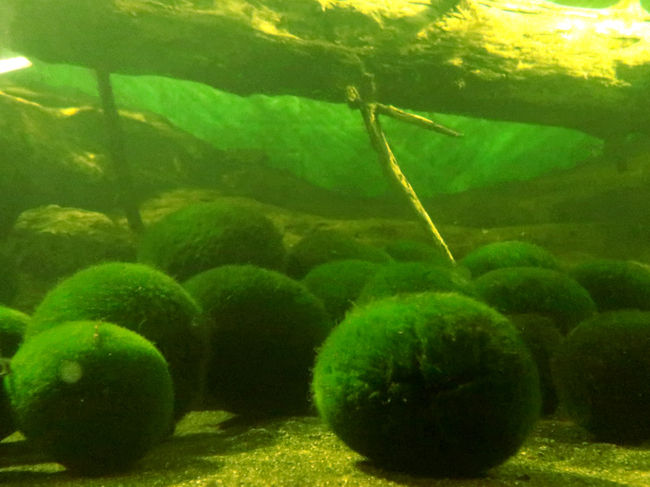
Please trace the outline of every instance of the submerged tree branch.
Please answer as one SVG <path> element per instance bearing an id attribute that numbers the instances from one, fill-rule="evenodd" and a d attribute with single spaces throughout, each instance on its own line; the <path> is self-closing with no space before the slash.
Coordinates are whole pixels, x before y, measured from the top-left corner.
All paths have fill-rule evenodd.
<path id="1" fill-rule="evenodd" d="M 271 95 L 287 94 L 344 103 L 346 86 L 359 84 L 365 71 L 375 74 L 378 102 L 404 108 L 575 128 L 607 139 L 636 131 L 650 133 L 649 91 L 650 77 L 650 16 L 635 2 L 600 10 L 560 6 L 544 0 L 420 0 L 92 0 L 7 0 L 10 21 L 9 34 L 12 48 L 23 54 L 51 62 L 77 64 L 93 68 L 102 66 L 114 73 L 161 75 L 197 81 L 240 95 L 263 93 Z"/>

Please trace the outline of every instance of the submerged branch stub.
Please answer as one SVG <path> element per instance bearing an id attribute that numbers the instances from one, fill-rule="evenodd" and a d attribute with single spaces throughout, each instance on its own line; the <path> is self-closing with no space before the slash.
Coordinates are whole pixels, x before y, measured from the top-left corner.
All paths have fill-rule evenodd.
<path id="1" fill-rule="evenodd" d="M 418 197 L 415 191 L 402 171 L 381 127 L 378 117 L 380 112 L 378 103 L 364 101 L 356 87 L 349 85 L 346 89 L 346 96 L 348 104 L 351 108 L 360 110 L 368 134 L 373 148 L 377 153 L 379 161 L 387 177 L 396 184 L 400 193 L 404 195 L 426 230 L 433 238 L 437 245 L 441 247 L 451 262 L 455 264 L 455 260 L 449 248 Z"/>
<path id="2" fill-rule="evenodd" d="M 97 69 L 96 73 L 98 90 L 100 95 L 105 120 L 108 144 L 108 153 L 114 164 L 118 188 L 118 197 L 126 216 L 130 229 L 137 233 L 141 233 L 144 229 L 136 198 L 134 193 L 131 173 L 126 154 L 124 139 L 119 120 L 119 114 L 116 107 L 110 78 L 110 74 L 107 70 Z"/>

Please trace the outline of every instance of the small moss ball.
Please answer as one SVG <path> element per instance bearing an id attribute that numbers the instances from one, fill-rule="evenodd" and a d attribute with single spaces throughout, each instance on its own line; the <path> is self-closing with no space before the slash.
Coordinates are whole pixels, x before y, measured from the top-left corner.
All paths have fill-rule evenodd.
<path id="1" fill-rule="evenodd" d="M 32 320 L 26 330 L 26 340 L 65 321 L 104 320 L 135 331 L 154 343 L 168 361 L 175 388 L 175 417 L 179 418 L 190 409 L 200 390 L 201 370 L 205 355 L 204 332 L 199 322 L 200 309 L 188 292 L 172 278 L 157 270 L 142 264 L 113 262 L 87 268 L 62 281 L 48 293 L 33 313 Z"/>
<path id="2" fill-rule="evenodd" d="M 353 238 L 339 232 L 331 230 L 317 230 L 306 235 L 289 250 L 287 258 L 287 275 L 300 280 L 315 266 L 328 262 L 340 260 L 361 260 L 379 263 L 384 263 L 391 260 L 387 253 L 380 249 L 363 243 Z"/>
<path id="3" fill-rule="evenodd" d="M 326 337 L 331 327 L 322 303 L 301 284 L 278 272 L 248 265 L 231 265 L 220 267 L 198 274 L 186 282 L 185 286 L 203 307 L 209 334 L 209 354 L 206 373 L 206 397 L 212 400 L 213 406 L 240 414 L 265 415 L 299 413 L 308 409 L 310 369 L 313 365 L 315 350 Z"/>
<path id="4" fill-rule="evenodd" d="M 24 331 L 30 318 L 29 316 L 19 311 L 9 308 L 0 305 L 0 378 L 4 369 L 5 374 L 9 369 L 9 359 L 14 355 L 23 339 Z M 12 433 L 16 428 L 13 420 L 10 406 L 4 388 L 0 387 L 0 440 Z"/>
<path id="5" fill-rule="evenodd" d="M 569 334 L 564 344 L 558 351 L 553 362 L 553 372 L 558 394 L 570 417 L 577 423 L 595 435 L 598 440 L 624 443 L 650 440 L 650 311 L 624 310 L 603 313 L 581 323 Z"/>
<path id="6" fill-rule="evenodd" d="M 365 284 L 379 268 L 381 264 L 359 260 L 341 260 L 322 264 L 311 269 L 302 281 L 309 291 L 321 299 L 328 313 L 334 322 L 339 322 L 355 302 Z"/>
<path id="7" fill-rule="evenodd" d="M 573 279 L 566 274 L 553 270 L 534 267 L 510 267 L 491 271 L 474 280 L 474 288 L 478 296 L 499 311 L 506 314 L 535 313 L 553 318 L 560 331 L 566 333 L 579 322 L 595 313 L 596 307 L 588 292 Z"/>
<path id="8" fill-rule="evenodd" d="M 466 476 L 478 474 L 502 462 L 517 451 L 537 420 L 540 404 L 539 384 L 536 366 L 515 328 L 505 317 L 483 304 L 465 296 L 449 293 L 423 293 L 376 301 L 354 310 L 333 330 L 319 352 L 313 374 L 313 397 L 320 416 L 347 445 L 379 465 L 392 469 L 439 476 Z"/>
<path id="9" fill-rule="evenodd" d="M 151 343 L 136 333 L 106 322 L 68 322 L 38 335 L 21 346 L 11 361 L 11 372 L 4 381 L 19 429 L 42 450 L 69 469 L 91 475 L 102 474 L 123 470 L 140 458 L 167 433 L 172 416 L 173 400 L 172 384 L 167 365 L 163 357 Z"/>
<path id="10" fill-rule="evenodd" d="M 540 246 L 532 243 L 514 240 L 512 241 L 504 241 L 491 243 L 480 247 L 474 250 L 461 259 L 460 263 L 470 270 L 473 277 L 476 278 L 492 270 L 510 267 L 538 267 L 558 270 L 560 267 L 559 260 L 547 250 Z"/>
<path id="11" fill-rule="evenodd" d="M 226 201 L 217 201 L 191 205 L 168 215 L 149 227 L 142 236 L 138 249 L 138 261 L 157 267 L 179 280 L 185 280 L 193 275 L 220 265 L 231 264 L 250 264 L 273 269 L 284 269 L 285 251 L 280 232 L 266 216 L 248 207 Z"/>
<path id="12" fill-rule="evenodd" d="M 600 311 L 617 310 L 628 308 L 644 310 L 650 310 L 650 266 L 634 261 L 601 259 L 586 262 L 575 267 L 572 271 L 572 275 L 590 294 Z"/>
<path id="13" fill-rule="evenodd" d="M 389 242 L 384 246 L 384 250 L 389 254 L 392 259 L 401 262 L 434 262 L 441 265 L 450 265 L 451 261 L 441 248 L 435 247 L 422 242 L 411 240 L 402 239 Z"/>
<path id="14" fill-rule="evenodd" d="M 470 295 L 473 293 L 471 283 L 465 276 L 461 269 L 421 262 L 392 262 L 381 267 L 368 279 L 357 300 L 361 303 L 376 299 L 400 294 L 430 291 L 457 292 Z"/>
<path id="15" fill-rule="evenodd" d="M 551 372 L 551 360 L 565 338 L 557 328 L 553 319 L 538 314 L 519 314 L 508 316 L 521 334 L 523 340 L 528 347 L 538 368 L 542 398 L 542 414 L 549 415 L 556 411 L 558 404 L 558 400 Z"/>

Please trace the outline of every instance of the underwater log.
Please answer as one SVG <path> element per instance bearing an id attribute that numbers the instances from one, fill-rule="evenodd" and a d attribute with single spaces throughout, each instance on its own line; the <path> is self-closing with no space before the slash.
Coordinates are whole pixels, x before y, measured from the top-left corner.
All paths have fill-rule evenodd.
<path id="1" fill-rule="evenodd" d="M 637 131 L 649 131 L 650 111 L 646 110 L 650 77 L 650 15 L 637 3 L 626 1 L 609 8 L 595 9 L 565 6 L 542 0 L 392 0 L 220 0 L 94 0 L 7 0 L 10 44 L 15 51 L 47 62 L 76 64 L 123 74 L 154 74 L 201 82 L 235 94 L 293 95 L 335 102 L 345 102 L 345 86 L 358 84 L 366 72 L 375 75 L 378 102 L 408 109 L 459 114 L 477 117 L 561 126 L 577 129 L 601 137 L 614 137 Z"/>

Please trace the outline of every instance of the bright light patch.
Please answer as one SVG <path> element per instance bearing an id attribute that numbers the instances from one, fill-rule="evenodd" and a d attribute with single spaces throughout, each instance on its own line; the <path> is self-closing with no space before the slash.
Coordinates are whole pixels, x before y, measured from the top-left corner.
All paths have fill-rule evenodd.
<path id="1" fill-rule="evenodd" d="M 28 58 L 20 56 L 22 57 L 13 57 L 5 59 L 0 59 L 0 74 L 4 73 L 8 73 L 10 71 L 15 71 L 21 69 L 29 68 L 32 64 Z"/>
<path id="2" fill-rule="evenodd" d="M 30 67 L 32 64 L 27 58 L 23 57 L 12 57 L 14 58 L 0 59 L 0 74 Z"/>

